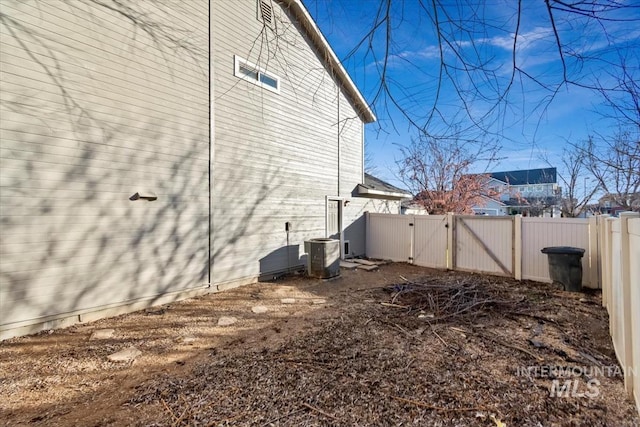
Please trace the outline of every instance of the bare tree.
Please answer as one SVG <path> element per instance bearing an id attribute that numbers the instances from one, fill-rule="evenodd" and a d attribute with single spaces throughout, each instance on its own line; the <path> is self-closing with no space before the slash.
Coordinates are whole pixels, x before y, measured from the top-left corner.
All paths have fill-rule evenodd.
<path id="1" fill-rule="evenodd" d="M 378 172 L 378 168 L 375 162 L 372 151 L 369 148 L 369 144 L 368 140 L 365 140 L 364 149 L 364 170 L 368 173 L 374 175 Z"/>
<path id="2" fill-rule="evenodd" d="M 615 0 L 556 0 L 487 2 L 483 0 L 379 0 L 369 7 L 371 21 L 350 52 L 343 58 L 345 62 L 360 61 L 351 67 L 357 73 L 375 72 L 377 79 L 367 78 L 371 103 L 381 126 L 395 126 L 394 117 L 400 113 L 411 127 L 429 140 L 428 154 L 423 160 L 414 143 L 402 151 L 403 159 L 399 164 L 403 180 L 416 191 L 444 191 L 439 199 L 453 189 L 453 184 L 444 185 L 433 175 L 442 175 L 443 167 L 436 167 L 450 155 L 447 176 L 456 176 L 458 168 L 469 167 L 458 158 L 457 146 L 446 145 L 452 141 L 473 145 L 480 137 L 495 136 L 503 140 L 505 127 L 540 123 L 560 91 L 575 88 L 590 90 L 611 107 L 611 116 L 618 117 L 622 128 L 640 123 L 638 40 L 635 30 L 640 22 L 640 3 Z M 560 176 L 566 190 L 564 213 L 573 216 L 586 204 L 596 186 L 618 195 L 633 193 L 636 163 L 623 165 L 624 159 L 613 157 L 625 154 L 627 163 L 637 155 L 637 144 L 614 142 L 622 136 L 618 131 L 617 137 L 601 136 L 607 148 L 600 150 L 596 144 L 575 157 L 585 157 L 585 162 L 569 156 L 566 176 Z M 580 178 L 586 171 L 597 176 L 595 186 L 580 196 Z M 319 0 L 304 0 L 317 13 Z M 434 171 L 421 170 L 426 164 L 434 166 Z M 328 6 L 323 9 L 329 16 L 334 12 Z M 514 118 L 512 123 L 505 122 L 506 116 Z M 615 170 L 623 176 L 612 176 Z M 405 79 L 408 71 L 413 78 Z M 528 204 L 540 204 L 540 199 Z"/>
<path id="3" fill-rule="evenodd" d="M 576 217 L 586 210 L 587 206 L 600 188 L 598 181 L 594 179 L 592 175 L 586 167 L 589 150 L 582 144 L 577 144 L 578 149 L 563 149 L 562 156 L 562 166 L 561 170 L 558 174 L 558 178 L 562 188 L 562 193 L 560 199 L 560 207 L 562 216 L 572 218 Z M 551 164 L 548 158 L 543 158 L 547 163 Z"/>
<path id="4" fill-rule="evenodd" d="M 486 202 L 485 197 L 491 197 L 496 195 L 495 191 L 489 188 L 488 183 L 490 178 L 489 174 L 469 174 L 470 169 L 476 162 L 483 161 L 490 163 L 496 158 L 497 148 L 490 144 L 484 146 L 468 142 L 455 140 L 447 141 L 438 140 L 426 136 L 413 141 L 409 147 L 401 147 L 402 158 L 396 161 L 399 177 L 415 196 L 414 200 L 424 208 L 429 214 L 443 214 L 448 212 L 472 214 L 472 206 L 483 206 Z"/>
<path id="5" fill-rule="evenodd" d="M 609 200 L 625 210 L 640 210 L 640 134 L 621 129 L 612 139 L 603 140 L 603 144 L 596 144 L 592 137 L 581 147 L 573 146 L 584 155 L 583 163 L 587 169 L 593 176 L 606 195 Z"/>
<path id="6" fill-rule="evenodd" d="M 605 109 L 603 114 L 606 118 L 613 119 L 622 126 L 626 128 L 640 129 L 640 76 L 637 75 L 640 68 L 640 59 L 636 56 L 631 64 L 626 58 L 619 58 L 620 67 L 614 68 L 615 73 L 610 71 L 606 73 L 606 78 L 601 78 L 597 80 L 597 90 L 602 95 L 604 107 L 608 107 L 608 113 Z"/>
<path id="7" fill-rule="evenodd" d="M 640 138 L 640 78 L 637 74 L 640 69 L 640 57 L 634 57 L 635 64 L 631 65 L 626 59 L 620 59 L 621 66 L 619 74 L 608 73 L 608 81 L 613 82 L 607 87 L 599 82 L 598 90 L 602 95 L 604 109 L 601 114 L 606 118 L 614 120 L 617 125 L 613 138 L 598 133 L 594 139 L 606 140 L 610 139 L 614 140 L 614 151 L 623 156 L 628 158 L 632 167 L 639 160 L 638 145 Z"/>
<path id="8" fill-rule="evenodd" d="M 630 58 L 619 56 L 618 66 L 597 80 L 597 89 L 603 100 L 601 114 L 607 119 L 612 120 L 617 124 L 612 135 L 597 132 L 584 143 L 573 146 L 585 167 L 602 190 L 607 201 L 625 210 L 640 210 L 640 77 L 638 73 L 640 69 L 640 58 L 636 55 Z"/>
<path id="9" fill-rule="evenodd" d="M 474 140 L 478 134 L 490 133 L 502 137 L 504 127 L 541 120 L 559 91 L 575 87 L 590 89 L 605 96 L 615 97 L 615 89 L 598 80 L 602 70 L 608 70 L 614 76 L 637 75 L 638 67 L 623 58 L 637 58 L 637 40 L 632 34 L 640 21 L 640 3 L 615 0 L 558 0 L 487 2 L 483 0 L 379 0 L 366 9 L 372 11 L 371 23 L 344 60 L 365 60 L 356 68 L 375 71 L 378 77 L 370 90 L 372 105 L 383 127 L 398 111 L 415 128 L 433 138 Z M 398 78 L 398 70 L 411 72 L 415 78 L 407 80 Z M 311 10 L 318 10 L 318 0 L 305 0 Z M 504 123 L 505 113 L 516 116 L 516 123 Z M 424 66 L 424 59 L 431 59 L 433 66 Z M 326 6 L 325 13 L 333 13 Z M 526 105 L 534 105 L 527 111 Z"/>

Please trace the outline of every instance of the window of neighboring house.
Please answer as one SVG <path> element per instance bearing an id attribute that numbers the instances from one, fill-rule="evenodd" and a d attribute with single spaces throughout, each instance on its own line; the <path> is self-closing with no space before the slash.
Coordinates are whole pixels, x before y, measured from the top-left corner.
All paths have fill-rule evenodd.
<path id="1" fill-rule="evenodd" d="M 234 75 L 244 80 L 246 80 L 271 91 L 278 93 L 280 92 L 280 78 L 270 73 L 269 73 L 255 65 L 237 56 L 234 56 Z"/>

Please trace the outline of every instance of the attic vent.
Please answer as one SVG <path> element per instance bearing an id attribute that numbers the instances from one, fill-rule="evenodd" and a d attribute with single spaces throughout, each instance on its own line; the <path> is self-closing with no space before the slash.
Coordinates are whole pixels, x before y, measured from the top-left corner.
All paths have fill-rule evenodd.
<path id="1" fill-rule="evenodd" d="M 273 26 L 273 9 L 272 5 L 271 0 L 258 0 L 258 19 L 263 22 L 265 26 L 272 28 Z"/>

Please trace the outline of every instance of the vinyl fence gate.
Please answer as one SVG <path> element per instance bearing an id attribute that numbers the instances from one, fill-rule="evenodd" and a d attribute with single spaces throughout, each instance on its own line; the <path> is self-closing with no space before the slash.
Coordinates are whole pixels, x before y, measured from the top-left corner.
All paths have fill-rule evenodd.
<path id="1" fill-rule="evenodd" d="M 583 286 L 594 288 L 600 287 L 598 272 L 598 252 L 597 219 L 534 218 L 515 216 L 426 215 L 399 215 L 366 213 L 366 253 L 368 257 L 410 263 L 425 267 L 476 272 L 546 282 L 550 282 L 547 256 L 539 251 L 547 246 L 572 246 L 586 249 L 583 259 Z"/>

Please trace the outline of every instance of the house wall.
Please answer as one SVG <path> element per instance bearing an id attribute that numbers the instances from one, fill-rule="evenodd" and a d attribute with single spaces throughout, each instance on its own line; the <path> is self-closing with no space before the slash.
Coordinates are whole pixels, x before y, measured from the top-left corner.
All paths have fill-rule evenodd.
<path id="1" fill-rule="evenodd" d="M 0 339 L 170 301 L 194 294 L 235 285 L 270 276 L 304 263 L 303 241 L 325 235 L 326 197 L 350 199 L 344 210 L 345 239 L 350 240 L 352 254 L 364 254 L 364 210 L 385 208 L 372 200 L 351 198 L 353 189 L 363 180 L 363 124 L 322 61 L 279 3 L 274 2 L 276 25 L 274 33 L 257 20 L 256 0 L 229 2 L 195 0 L 188 2 L 119 2 L 107 7 L 98 2 L 34 1 L 3 3 L 1 66 L 1 101 L 0 192 Z M 234 54 L 248 60 L 282 79 L 279 94 L 234 77 Z M 158 196 L 155 201 L 129 200 L 135 192 Z"/>
<path id="2" fill-rule="evenodd" d="M 550 197 L 555 195 L 558 187 L 558 183 L 546 183 L 544 184 L 535 184 L 519 185 L 511 186 L 510 188 L 515 191 L 519 193 L 523 198 L 532 197 Z"/>
<path id="3" fill-rule="evenodd" d="M 212 243 L 213 251 L 212 282 L 222 285 L 247 281 L 259 276 L 268 277 L 288 268 L 303 264 L 303 242 L 310 238 L 325 236 L 326 196 L 349 198 L 350 202 L 344 209 L 345 238 L 351 241 L 352 251 L 364 254 L 364 224 L 361 218 L 368 200 L 350 198 L 352 191 L 362 180 L 362 122 L 311 45 L 294 24 L 286 9 L 273 1 L 275 29 L 266 28 L 257 17 L 257 2 L 253 0 L 236 1 L 231 9 L 223 2 L 213 2 L 213 44 L 215 115 L 212 220 Z M 234 54 L 281 78 L 280 92 L 276 93 L 234 76 Z M 291 226 L 288 234 L 284 225 L 288 222 Z"/>
<path id="4" fill-rule="evenodd" d="M 26 1 L 2 2 L 0 66 L 0 133 L 0 338 L 88 318 L 90 312 L 130 304 L 152 304 L 176 298 L 183 292 L 201 289 L 208 280 L 209 137 L 208 84 L 208 1 L 109 3 L 110 9 L 95 2 Z M 158 197 L 154 202 L 128 200 L 139 191 L 153 191 Z M 136 11 L 134 19 L 123 8 L 128 5 Z"/>
<path id="5" fill-rule="evenodd" d="M 408 207 L 404 208 L 403 212 L 401 212 L 402 214 L 407 215 L 429 215 L 428 211 L 422 207 L 416 204 L 417 205 L 412 205 Z"/>
<path id="6" fill-rule="evenodd" d="M 502 204 L 495 201 L 487 198 L 484 204 L 480 206 L 479 205 L 472 208 L 474 212 L 479 215 L 483 215 L 500 216 L 507 215 L 507 207 Z"/>

